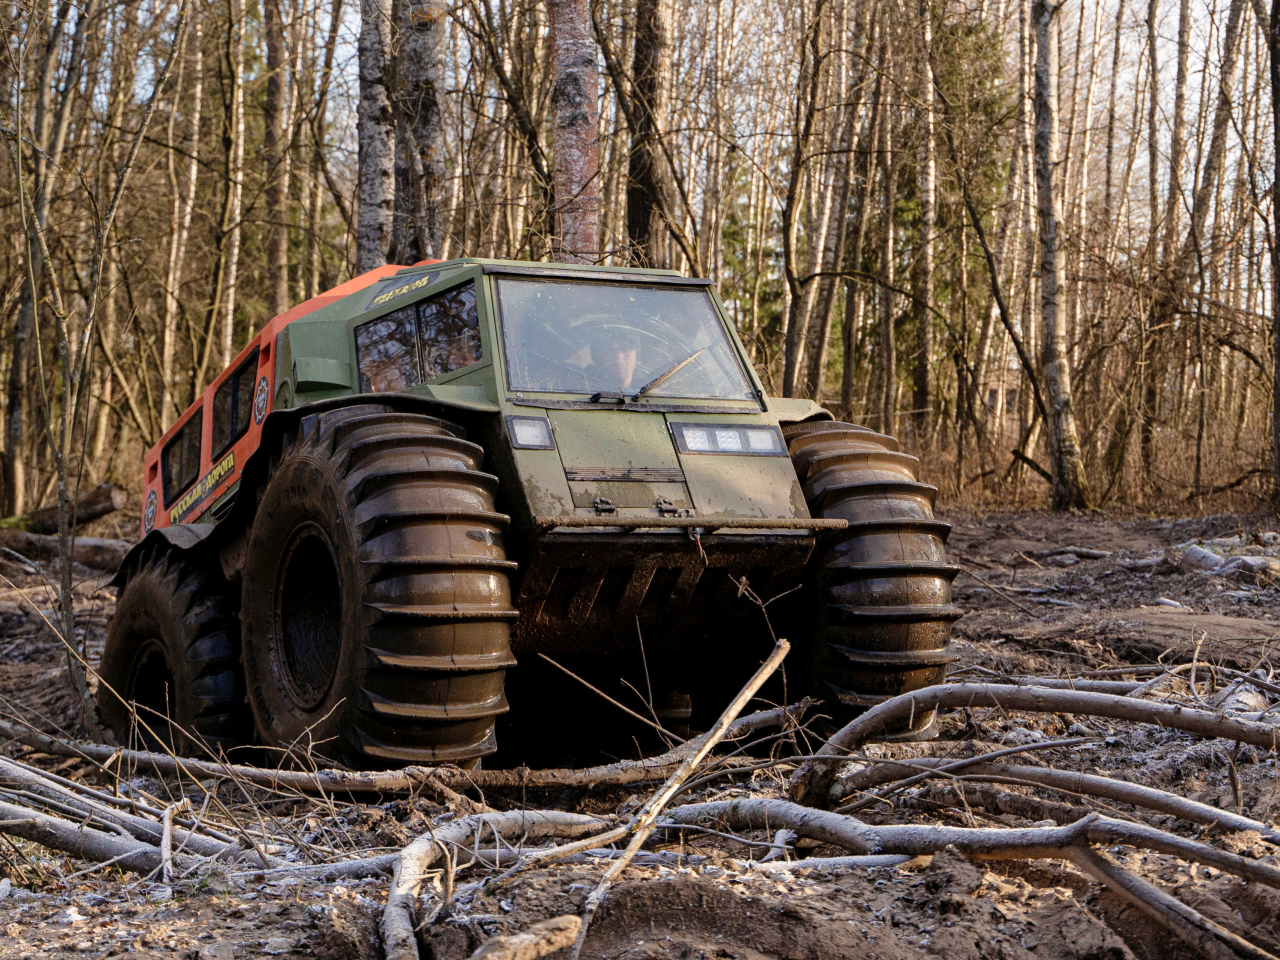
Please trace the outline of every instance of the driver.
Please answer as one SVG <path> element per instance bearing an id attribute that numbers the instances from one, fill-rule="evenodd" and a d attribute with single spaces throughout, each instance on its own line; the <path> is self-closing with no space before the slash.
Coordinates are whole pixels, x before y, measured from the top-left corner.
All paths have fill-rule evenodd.
<path id="1" fill-rule="evenodd" d="M 633 329 L 618 325 L 609 324 L 599 326 L 590 334 L 589 347 L 591 362 L 585 371 L 593 382 L 607 384 L 609 389 L 623 392 L 632 389 L 638 364 L 639 336 Z"/>

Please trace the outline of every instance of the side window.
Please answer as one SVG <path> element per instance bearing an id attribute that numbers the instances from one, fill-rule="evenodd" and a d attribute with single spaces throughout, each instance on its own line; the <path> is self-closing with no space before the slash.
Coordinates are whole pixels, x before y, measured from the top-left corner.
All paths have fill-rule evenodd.
<path id="1" fill-rule="evenodd" d="M 200 450 L 203 415 L 203 406 L 190 417 L 179 431 L 164 447 L 161 455 L 165 508 L 196 480 L 200 465 Z"/>
<path id="2" fill-rule="evenodd" d="M 217 458 L 247 430 L 251 419 L 254 390 L 259 351 L 255 349 L 248 359 L 218 387 L 214 397 L 212 432 L 213 459 Z"/>
<path id="3" fill-rule="evenodd" d="M 418 322 L 423 364 L 424 379 L 428 380 L 478 362 L 483 359 L 474 284 L 469 282 L 418 303 Z"/>
<path id="4" fill-rule="evenodd" d="M 421 381 L 415 326 L 416 307 L 411 305 L 355 328 L 360 392 L 381 392 L 407 390 Z"/>

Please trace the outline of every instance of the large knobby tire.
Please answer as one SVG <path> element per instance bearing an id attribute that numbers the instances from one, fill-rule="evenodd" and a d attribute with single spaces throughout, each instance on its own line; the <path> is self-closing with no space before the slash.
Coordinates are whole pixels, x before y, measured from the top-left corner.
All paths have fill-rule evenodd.
<path id="1" fill-rule="evenodd" d="M 239 661 L 239 621 L 223 577 L 161 549 L 142 560 L 119 591 L 115 613 L 109 625 L 100 667 L 97 700 L 101 718 L 123 744 L 136 736 L 149 746 L 168 745 L 189 756 L 201 745 L 217 750 L 244 744 L 249 734 L 244 708 L 244 690 Z M 141 723 L 135 732 L 129 702 L 136 703 Z"/>
<path id="2" fill-rule="evenodd" d="M 364 404 L 306 416 L 274 459 L 251 529 L 243 580 L 242 611 L 244 659 L 250 702 L 260 737 L 270 746 L 314 752 L 357 767 L 470 761 L 495 751 L 494 718 L 507 709 L 503 677 L 515 662 L 509 647 L 510 621 L 515 619 L 502 536 L 509 519 L 494 509 L 497 478 L 481 471 L 484 450 L 462 438 L 462 428 L 429 416 Z"/>
<path id="3" fill-rule="evenodd" d="M 951 602 L 951 583 L 959 569 L 946 561 L 945 542 L 951 528 L 933 517 L 936 488 L 917 481 L 918 458 L 901 452 L 897 440 L 857 425 L 828 421 L 790 425 L 783 429 L 812 516 L 848 520 L 848 529 L 824 541 L 815 558 L 818 600 L 813 641 L 813 686 L 840 722 L 890 697 L 944 681 L 947 664 L 957 659 L 949 648 L 951 625 L 963 612 Z M 890 739 L 919 739 L 931 735 L 936 713 L 929 711 L 917 715 L 907 726 L 888 732 Z"/>

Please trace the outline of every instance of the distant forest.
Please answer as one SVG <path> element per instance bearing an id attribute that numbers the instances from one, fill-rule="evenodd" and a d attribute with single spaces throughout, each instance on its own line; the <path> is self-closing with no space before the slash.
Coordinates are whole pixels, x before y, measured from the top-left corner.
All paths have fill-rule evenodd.
<path id="1" fill-rule="evenodd" d="M 467 256 L 658 266 L 713 280 L 772 393 L 816 398 L 839 417 L 900 436 L 944 495 L 960 502 L 1255 510 L 1273 496 L 1277 369 L 1275 172 L 1280 9 L 1258 0 L 786 0 L 148 0 L 13 0 L 3 6 L 0 205 L 0 392 L 4 514 L 17 514 L 55 499 L 58 486 L 110 480 L 138 489 L 141 454 L 272 315 L 378 264 Z"/>

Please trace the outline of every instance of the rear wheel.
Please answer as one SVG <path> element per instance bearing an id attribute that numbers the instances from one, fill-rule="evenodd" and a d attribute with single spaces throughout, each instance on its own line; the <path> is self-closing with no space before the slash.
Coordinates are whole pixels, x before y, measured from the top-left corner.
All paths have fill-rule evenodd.
<path id="1" fill-rule="evenodd" d="M 167 745 L 188 756 L 199 743 L 224 749 L 244 743 L 249 732 L 243 718 L 244 691 L 238 660 L 239 624 L 223 578 L 162 550 L 143 560 L 120 591 L 103 652 L 97 701 L 103 720 L 123 744 L 136 735 L 149 746 Z M 130 703 L 136 706 L 140 722 L 135 733 Z"/>
<path id="2" fill-rule="evenodd" d="M 951 527 L 934 519 L 933 506 L 937 488 L 917 482 L 918 458 L 899 451 L 897 440 L 857 425 L 827 421 L 791 425 L 783 428 L 812 517 L 847 519 L 849 528 L 824 542 L 815 559 L 818 598 L 813 648 L 813 685 L 841 722 L 889 697 L 944 681 L 947 664 L 957 659 L 949 648 L 950 626 L 963 612 L 951 602 L 951 583 L 959 568 L 946 561 L 945 542 Z M 936 713 L 930 711 L 915 717 L 907 726 L 887 732 L 890 739 L 922 739 L 931 735 Z"/>
<path id="3" fill-rule="evenodd" d="M 507 709 L 503 676 L 514 663 L 509 646 L 509 622 L 515 618 L 501 533 L 509 520 L 493 508 L 497 478 L 480 471 L 484 449 L 463 439 L 459 427 L 426 415 L 399 412 L 377 405 L 359 405 L 305 417 L 274 462 L 252 526 L 244 575 L 242 614 L 245 668 L 252 709 L 262 740 L 277 748 L 309 750 L 357 766 L 470 761 L 495 751 L 494 720 Z"/>

